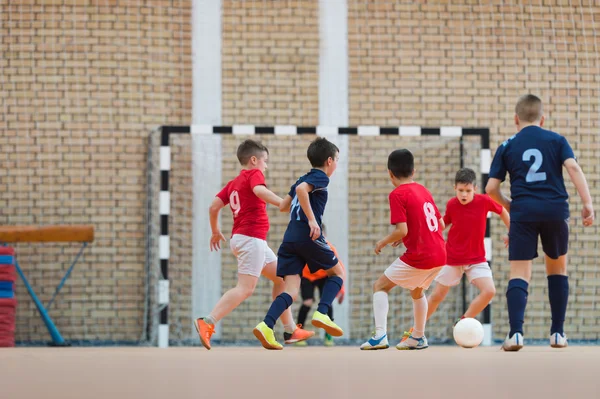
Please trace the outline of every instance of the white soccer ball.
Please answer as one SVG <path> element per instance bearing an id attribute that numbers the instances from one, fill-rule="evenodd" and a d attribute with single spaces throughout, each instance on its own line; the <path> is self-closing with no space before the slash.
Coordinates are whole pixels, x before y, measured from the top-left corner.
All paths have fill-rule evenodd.
<path id="1" fill-rule="evenodd" d="M 453 331 L 453 336 L 456 343 L 463 348 L 474 348 L 482 343 L 484 336 L 484 330 L 482 324 L 477 320 L 473 318 L 464 318 L 455 325 Z"/>

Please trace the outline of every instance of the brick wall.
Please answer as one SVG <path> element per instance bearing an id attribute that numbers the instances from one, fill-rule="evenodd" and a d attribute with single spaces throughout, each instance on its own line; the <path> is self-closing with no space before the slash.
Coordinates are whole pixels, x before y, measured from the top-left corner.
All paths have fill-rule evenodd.
<path id="1" fill-rule="evenodd" d="M 291 2 L 281 1 L 241 1 L 223 0 L 223 7 L 222 96 L 223 124 L 254 124 L 258 125 L 271 124 L 314 125 L 318 122 L 318 95 L 319 29 L 318 2 L 305 0 Z"/>
<path id="2" fill-rule="evenodd" d="M 0 146 L 4 155 L 0 157 L 0 180 L 7 189 L 0 190 L 0 224 L 92 223 L 96 230 L 96 239 L 77 266 L 50 312 L 65 339 L 135 341 L 142 337 L 144 316 L 146 167 L 147 137 L 152 128 L 165 124 L 189 124 L 191 119 L 191 2 L 155 1 L 145 7 L 139 2 L 95 1 L 59 2 L 34 0 L 14 2 L 0 1 L 1 91 Z M 18 244 L 17 249 L 20 263 L 43 303 L 47 303 L 77 249 L 72 246 Z M 48 341 L 48 335 L 23 285 L 19 282 L 17 289 L 19 304 L 17 316 L 17 341 Z"/>

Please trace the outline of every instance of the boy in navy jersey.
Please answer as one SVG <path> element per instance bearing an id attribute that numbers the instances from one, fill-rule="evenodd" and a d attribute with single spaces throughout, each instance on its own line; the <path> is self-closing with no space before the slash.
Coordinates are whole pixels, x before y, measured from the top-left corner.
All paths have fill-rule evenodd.
<path id="1" fill-rule="evenodd" d="M 510 278 L 506 294 L 509 314 L 510 330 L 502 346 L 505 351 L 517 351 L 523 347 L 523 322 L 528 293 L 528 285 L 531 277 L 532 259 L 537 257 L 538 236 L 540 236 L 545 257 L 552 322 L 550 330 L 550 346 L 562 349 L 567 346 L 564 324 L 569 291 L 567 272 L 568 228 L 569 214 L 568 197 L 562 174 L 562 166 L 566 169 L 583 203 L 582 214 L 583 226 L 591 226 L 594 220 L 594 212 L 591 197 L 586 179 L 566 138 L 554 132 L 543 129 L 544 119 L 541 100 L 533 95 L 525 95 L 518 100 L 515 111 L 515 122 L 518 133 L 503 143 L 497 150 L 491 166 L 486 193 L 510 212 L 509 250 Z M 499 188 L 508 171 L 511 184 L 511 200 L 504 196 Z"/>
<path id="2" fill-rule="evenodd" d="M 327 189 L 330 177 L 336 169 L 339 156 L 339 148 L 324 138 L 316 138 L 308 147 L 307 156 L 312 166 L 310 171 L 299 178 L 291 188 L 289 194 L 281 201 L 280 211 L 290 211 L 290 220 L 281 245 L 278 251 L 277 275 L 285 280 L 285 291 L 276 297 L 263 321 L 256 326 L 253 332 L 265 349 L 282 349 L 282 345 L 277 342 L 274 336 L 273 329 L 275 322 L 291 305 L 298 293 L 301 283 L 301 274 L 306 264 L 313 273 L 319 270 L 325 270 L 328 276 L 317 308 L 312 317 L 312 325 L 323 329 L 332 336 L 343 336 L 343 330 L 329 318 L 328 312 L 343 284 L 343 269 L 334 253 L 326 242 L 321 232 L 322 219 L 328 196 Z"/>

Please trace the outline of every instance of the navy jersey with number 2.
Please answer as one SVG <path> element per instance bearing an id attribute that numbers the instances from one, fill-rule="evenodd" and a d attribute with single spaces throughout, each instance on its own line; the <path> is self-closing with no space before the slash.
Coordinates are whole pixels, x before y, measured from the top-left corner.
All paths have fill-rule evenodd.
<path id="1" fill-rule="evenodd" d="M 510 211 L 511 221 L 530 222 L 541 221 L 564 220 L 569 217 L 568 194 L 566 190 L 562 173 L 563 163 L 570 158 L 575 158 L 573 151 L 565 137 L 537 126 L 528 126 L 504 142 L 497 150 L 491 166 L 489 177 L 504 181 L 507 171 L 510 177 L 512 203 Z"/>

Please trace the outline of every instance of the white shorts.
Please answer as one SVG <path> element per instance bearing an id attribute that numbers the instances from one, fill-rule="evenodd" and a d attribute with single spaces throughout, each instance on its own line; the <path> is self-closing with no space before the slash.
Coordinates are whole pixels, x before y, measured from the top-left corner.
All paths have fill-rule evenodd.
<path id="1" fill-rule="evenodd" d="M 259 278 L 263 269 L 266 265 L 277 260 L 276 256 L 270 248 L 265 240 L 240 234 L 234 234 L 230 241 L 230 247 L 234 255 L 238 261 L 238 274 L 251 275 Z"/>
<path id="2" fill-rule="evenodd" d="M 442 268 L 441 267 L 430 269 L 421 269 L 415 268 L 405 263 L 398 258 L 384 271 L 384 275 L 391 281 L 400 287 L 412 290 L 419 288 L 427 289 L 433 281 Z"/>
<path id="3" fill-rule="evenodd" d="M 492 271 L 487 262 L 482 262 L 480 263 L 462 266 L 444 266 L 441 271 L 435 279 L 436 282 L 449 287 L 459 284 L 463 274 L 465 273 L 470 283 L 475 279 L 487 277 L 492 278 Z"/>

